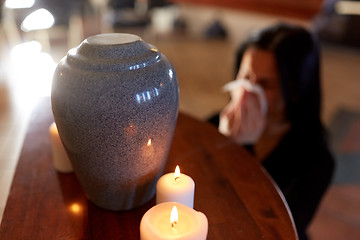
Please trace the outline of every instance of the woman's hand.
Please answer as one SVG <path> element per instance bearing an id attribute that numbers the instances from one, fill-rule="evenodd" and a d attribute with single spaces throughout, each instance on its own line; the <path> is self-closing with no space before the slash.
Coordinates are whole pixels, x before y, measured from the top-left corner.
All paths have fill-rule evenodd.
<path id="1" fill-rule="evenodd" d="M 259 96 L 258 94 L 247 90 L 244 88 L 240 89 L 237 89 L 236 92 L 232 92 L 232 99 L 228 105 L 223 110 L 220 115 L 220 120 L 219 131 L 235 140 L 238 144 L 253 144 L 257 142 L 264 130 L 266 122 L 266 114 L 262 111 Z"/>

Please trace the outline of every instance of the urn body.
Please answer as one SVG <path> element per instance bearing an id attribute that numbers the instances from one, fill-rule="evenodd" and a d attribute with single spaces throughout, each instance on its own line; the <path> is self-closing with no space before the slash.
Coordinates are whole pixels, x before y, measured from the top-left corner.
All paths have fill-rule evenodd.
<path id="1" fill-rule="evenodd" d="M 83 41 L 77 48 L 71 49 L 58 65 L 53 78 L 51 98 L 53 115 L 62 141 L 72 164 L 76 175 L 87 196 L 92 202 L 101 207 L 112 210 L 125 210 L 134 208 L 143 204 L 152 198 L 155 193 L 156 181 L 160 176 L 165 165 L 172 140 L 177 118 L 178 106 L 178 87 L 175 70 L 170 62 L 160 51 L 137 36 L 128 34 L 103 34 L 90 37 Z"/>

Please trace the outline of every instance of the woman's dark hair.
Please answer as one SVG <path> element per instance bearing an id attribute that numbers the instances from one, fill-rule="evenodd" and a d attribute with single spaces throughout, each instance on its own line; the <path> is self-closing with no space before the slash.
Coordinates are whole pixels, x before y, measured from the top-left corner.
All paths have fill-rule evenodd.
<path id="1" fill-rule="evenodd" d="M 281 82 L 283 96 L 285 100 L 287 118 L 293 125 L 304 126 L 314 128 L 322 128 L 320 117 L 321 104 L 320 81 L 320 64 L 318 44 L 313 35 L 305 29 L 299 26 L 281 23 L 262 30 L 256 34 L 250 36 L 248 40 L 241 45 L 236 55 L 236 64 L 235 69 L 238 70 L 244 54 L 249 47 L 253 47 L 273 52 L 275 55 Z"/>

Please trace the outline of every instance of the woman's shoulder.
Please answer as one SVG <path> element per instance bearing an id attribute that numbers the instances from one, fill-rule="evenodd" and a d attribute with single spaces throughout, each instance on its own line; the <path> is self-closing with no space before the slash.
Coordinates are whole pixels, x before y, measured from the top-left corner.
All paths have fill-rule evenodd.
<path id="1" fill-rule="evenodd" d="M 290 129 L 278 145 L 268 157 L 263 161 L 263 165 L 268 172 L 275 178 L 283 178 L 288 179 L 295 178 L 309 171 L 314 172 L 321 171 L 317 174 L 331 176 L 334 170 L 335 164 L 333 156 L 327 144 L 325 137 L 320 133 L 308 132 L 298 129 Z"/>
<path id="2" fill-rule="evenodd" d="M 292 126 L 289 130 L 285 136 L 283 140 L 288 142 L 290 144 L 295 147 L 300 147 L 295 143 L 299 143 L 301 145 L 323 145 L 327 146 L 327 142 L 326 133 L 323 127 L 321 126 L 312 127 L 308 126 Z"/>
<path id="3" fill-rule="evenodd" d="M 307 129 L 304 127 L 299 128 L 295 127 L 291 127 L 290 129 L 277 146 L 269 157 L 278 158 L 291 158 L 294 162 L 299 161 L 304 163 L 307 162 L 322 162 L 324 161 L 333 162 L 332 154 L 325 136 L 323 131 L 319 129 L 315 131 L 314 129 Z M 314 159 L 319 159 L 315 161 Z"/>

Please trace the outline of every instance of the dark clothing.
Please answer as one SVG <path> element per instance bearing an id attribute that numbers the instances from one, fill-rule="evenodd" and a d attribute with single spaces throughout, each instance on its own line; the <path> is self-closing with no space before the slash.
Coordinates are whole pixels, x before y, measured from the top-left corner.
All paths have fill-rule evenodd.
<path id="1" fill-rule="evenodd" d="M 323 195 L 330 183 L 334 169 L 334 160 L 327 146 L 325 139 L 320 131 L 316 133 L 303 128 L 299 128 L 293 127 L 283 138 L 279 144 L 263 162 L 263 165 L 278 185 L 286 199 L 294 219 L 300 239 L 307 239 L 305 231 L 310 222 Z"/>
<path id="2" fill-rule="evenodd" d="M 288 204 L 293 216 L 300 240 L 307 239 L 306 233 L 306 229 L 310 222 L 323 195 L 330 183 L 334 169 L 334 160 L 328 148 L 324 137 L 321 130 L 312 131 L 305 127 L 292 127 L 285 135 L 277 146 L 263 162 L 265 168 L 275 181 L 281 190 Z M 218 124 L 218 115 L 208 120 L 216 125 Z M 243 146 L 253 153 L 253 147 L 250 145 Z"/>

